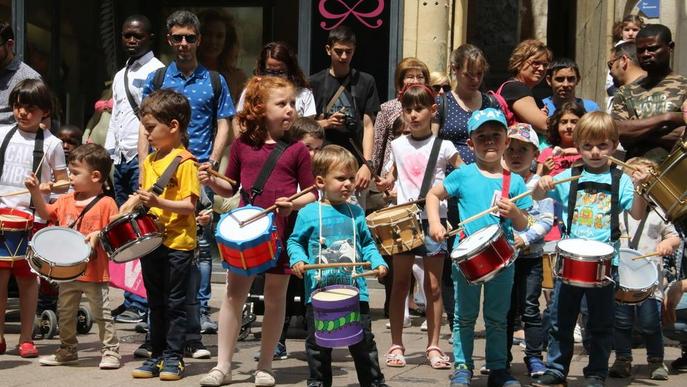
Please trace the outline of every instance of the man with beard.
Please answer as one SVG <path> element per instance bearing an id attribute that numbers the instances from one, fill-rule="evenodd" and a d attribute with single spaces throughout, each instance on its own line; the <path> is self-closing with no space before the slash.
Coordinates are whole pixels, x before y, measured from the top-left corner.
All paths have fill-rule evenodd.
<path id="1" fill-rule="evenodd" d="M 593 101 L 588 99 L 576 98 L 575 91 L 576 87 L 581 80 L 581 78 L 578 66 L 574 61 L 568 58 L 557 58 L 549 66 L 547 70 L 546 81 L 552 89 L 553 93 L 551 97 L 544 98 L 542 101 L 547 111 L 549 118 L 553 115 L 559 106 L 566 102 L 575 101 L 584 107 L 586 112 L 598 111 L 600 107 Z"/>
<path id="2" fill-rule="evenodd" d="M 675 45 L 671 32 L 666 26 L 659 24 L 649 24 L 637 34 L 635 42 L 637 55 L 641 67 L 648 75 L 620 88 L 614 99 L 612 107 L 612 115 L 618 125 L 621 143 L 627 151 L 627 158 L 638 156 L 646 157 L 660 163 L 666 156 L 683 133 L 685 124 L 680 109 L 687 97 L 687 78 L 673 73 L 670 67 L 670 57 Z"/>
<path id="3" fill-rule="evenodd" d="M 14 53 L 15 37 L 10 23 L 4 21 L 0 21 L 0 125 L 14 125 L 15 119 L 11 108 L 8 104 L 9 95 L 16 84 L 25 79 L 40 79 L 40 75 L 33 69 L 16 57 Z"/>

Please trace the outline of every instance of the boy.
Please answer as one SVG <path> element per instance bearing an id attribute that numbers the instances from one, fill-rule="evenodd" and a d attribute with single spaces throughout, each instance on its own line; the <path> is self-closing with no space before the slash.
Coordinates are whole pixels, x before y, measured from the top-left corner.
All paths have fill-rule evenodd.
<path id="1" fill-rule="evenodd" d="M 42 217 L 64 227 L 75 227 L 86 236 L 86 240 L 95 252 L 91 257 L 83 274 L 73 282 L 64 282 L 59 285 L 58 310 L 60 325 L 60 347 L 54 354 L 40 358 L 40 365 L 53 366 L 78 364 L 76 318 L 82 294 L 85 294 L 98 327 L 100 339 L 103 345 L 101 362 L 98 366 L 102 369 L 116 369 L 120 367 L 119 345 L 109 303 L 109 286 L 108 259 L 102 247 L 97 243 L 100 231 L 106 226 L 109 218 L 117 213 L 117 206 L 113 199 L 103 194 L 103 186 L 111 169 L 111 159 L 103 147 L 95 144 L 87 144 L 76 148 L 70 154 L 69 161 L 70 180 L 74 191 L 59 197 L 55 203 L 47 204 L 40 191 L 38 179 L 32 174 L 24 183 L 29 190 L 37 213 Z"/>
<path id="2" fill-rule="evenodd" d="M 356 161 L 352 154 L 343 148 L 335 145 L 331 145 L 322 149 L 313 159 L 313 170 L 318 188 L 324 193 L 320 202 L 310 203 L 299 211 L 294 230 L 289 239 L 287 246 L 293 273 L 300 278 L 305 277 L 306 314 L 308 333 L 305 343 L 309 369 L 308 386 L 332 386 L 331 348 L 321 348 L 315 341 L 315 323 L 311 295 L 319 287 L 335 278 L 327 278 L 328 274 L 341 275 L 342 270 L 333 270 L 321 271 L 321 278 L 318 270 L 303 271 L 303 265 L 318 262 L 323 253 L 331 259 L 333 254 L 340 254 L 343 250 L 334 247 L 349 244 L 353 245 L 352 260 L 369 262 L 380 278 L 387 274 L 387 266 L 379 253 L 366 223 L 364 212 L 360 207 L 347 203 L 354 189 L 355 174 L 358 169 Z M 386 386 L 384 378 L 379 366 L 378 354 L 371 328 L 370 312 L 366 282 L 362 276 L 354 280 L 360 295 L 360 317 L 364 333 L 362 341 L 349 347 L 357 372 L 358 379 L 361 386 Z"/>
<path id="3" fill-rule="evenodd" d="M 549 176 L 542 177 L 533 193 L 534 200 L 545 198 L 548 191 L 550 197 L 561 203 L 568 238 L 585 238 L 611 244 L 617 249 L 612 265 L 617 266 L 617 252 L 620 233 L 617 224 L 620 211 L 628 211 L 636 220 L 644 216 L 647 204 L 633 189 L 633 182 L 619 170 L 610 167 L 607 157 L 615 151 L 619 141 L 618 128 L 609 115 L 603 112 L 592 112 L 584 115 L 578 123 L 572 139 L 584 163 L 584 168 L 576 167 L 556 175 L 556 180 L 581 175 L 579 180 L 554 186 L 554 179 Z M 569 285 L 557 279 L 553 293 L 553 301 L 550 306 L 551 328 L 549 332 L 547 372 L 532 383 L 536 386 L 565 385 L 573 350 L 573 333 L 582 297 L 586 295 L 589 317 L 588 326 L 591 334 L 589 364 L 584 370 L 585 386 L 602 387 L 608 372 L 608 362 L 613 338 L 614 304 L 614 285 L 586 288 Z M 646 177 L 645 173 L 634 171 L 632 178 L 636 182 Z M 586 222 L 590 219 L 599 219 L 599 222 Z M 588 216 L 573 216 L 583 212 Z"/>
<path id="4" fill-rule="evenodd" d="M 632 330 L 636 321 L 645 343 L 649 368 L 649 375 L 652 380 L 668 380 L 668 371 L 663 362 L 664 354 L 664 345 L 662 332 L 660 311 L 663 298 L 663 274 L 662 256 L 672 256 L 680 244 L 680 239 L 675 228 L 671 223 L 667 223 L 654 211 L 649 211 L 643 220 L 637 221 L 624 214 L 619 225 L 622 234 L 628 237 L 621 239 L 623 247 L 636 250 L 643 254 L 658 252 L 658 257 L 653 259 L 657 264 L 659 269 L 659 285 L 651 296 L 646 300 L 637 305 L 615 304 L 614 348 L 616 353 L 616 359 L 609 371 L 609 376 L 616 378 L 630 378 L 632 365 Z M 658 172 L 658 165 L 649 159 L 641 158 L 632 158 L 626 162 L 629 166 L 645 169 L 652 168 Z M 631 169 L 626 169 L 625 173 L 631 173 Z"/>
<path id="5" fill-rule="evenodd" d="M 511 227 L 521 231 L 527 227 L 528 221 L 523 209 L 531 207 L 532 201 L 528 196 L 520 200 L 516 204 L 507 199 L 524 192 L 526 188 L 522 177 L 501 168 L 502 157 L 510 142 L 507 136 L 506 118 L 500 110 L 488 108 L 473 113 L 468 121 L 468 144 L 475 154 L 477 162 L 456 169 L 441 183 L 434 186 L 427 195 L 426 204 L 430 236 L 438 242 L 446 239 L 446 230 L 440 221 L 439 202 L 450 196 L 456 197 L 461 220 L 465 219 L 495 205 L 498 206 L 498 213 L 485 216 L 465 225 L 464 231 L 469 235 L 492 224 L 500 224 L 512 245 L 513 239 Z M 483 285 L 485 293 L 484 316 L 487 333 L 486 366 L 490 371 L 488 382 L 489 387 L 503 386 L 516 387 L 521 385 L 507 370 L 506 341 L 507 314 L 510 304 L 510 296 L 513 283 L 514 269 L 512 264 Z M 452 275 L 455 287 L 455 310 L 453 335 L 454 343 L 454 372 L 450 378 L 452 387 L 466 387 L 470 385 L 474 367 L 472 355 L 474 342 L 474 327 L 480 308 L 479 301 L 482 286 L 472 286 L 454 264 Z"/>
<path id="6" fill-rule="evenodd" d="M 302 117 L 295 120 L 290 130 L 293 132 L 293 138 L 305 144 L 309 151 L 312 159 L 319 150 L 321 150 L 323 145 L 325 136 L 323 127 L 319 126 L 315 119 L 308 117 Z"/>
<path id="7" fill-rule="evenodd" d="M 150 308 L 150 332 L 153 356 L 132 372 L 133 378 L 150 378 L 159 376 L 161 380 L 178 380 L 183 377 L 184 365 L 183 359 L 186 328 L 186 296 L 194 251 L 196 244 L 196 231 L 195 210 L 200 188 L 193 156 L 185 149 L 186 129 L 190 119 L 191 110 L 186 97 L 170 89 L 163 89 L 152 93 L 142 103 L 140 109 L 141 122 L 148 141 L 155 150 L 144 160 L 141 171 L 143 184 L 134 197 L 141 201 L 164 227 L 165 237 L 161 246 L 141 259 L 142 272 Z M 169 182 L 159 194 L 152 192 L 153 186 L 172 163 L 181 159 Z"/>
<path id="8" fill-rule="evenodd" d="M 553 95 L 542 100 L 548 115 L 550 118 L 563 103 L 571 101 L 576 101 L 583 106 L 586 112 L 591 112 L 600 110 L 598 105 L 593 101 L 588 99 L 576 98 L 575 91 L 577 85 L 581 80 L 580 72 L 578 66 L 573 60 L 566 58 L 557 58 L 549 66 L 547 70 L 546 81 L 551 88 Z"/>
<path id="9" fill-rule="evenodd" d="M 62 142 L 62 147 L 65 155 L 65 159 L 69 160 L 70 152 L 82 144 L 83 131 L 74 125 L 68 124 L 67 125 L 63 125 L 57 130 L 55 134 Z M 105 180 L 107 177 L 105 175 Z"/>
<path id="10" fill-rule="evenodd" d="M 514 236 L 516 248 L 521 249 L 515 264 L 515 275 L 511 297 L 511 306 L 508 315 L 507 342 L 508 358 L 509 364 L 513 359 L 511 351 L 515 319 L 519 316 L 524 325 L 525 341 L 525 361 L 530 377 L 540 376 L 546 369 L 542 359 L 544 332 L 539 307 L 539 300 L 543 275 L 542 258 L 544 242 L 544 236 L 552 229 L 554 218 L 554 204 L 552 199 L 547 198 L 539 201 L 533 201 L 533 206 L 528 212 L 528 228 L 523 232 L 518 233 Z M 536 159 L 539 153 L 539 140 L 537 134 L 529 124 L 517 123 L 509 128 L 508 133 L 510 143 L 504 154 L 504 160 L 508 169 L 512 172 L 522 176 L 529 189 L 537 184 L 539 176 L 530 172 L 531 161 Z"/>

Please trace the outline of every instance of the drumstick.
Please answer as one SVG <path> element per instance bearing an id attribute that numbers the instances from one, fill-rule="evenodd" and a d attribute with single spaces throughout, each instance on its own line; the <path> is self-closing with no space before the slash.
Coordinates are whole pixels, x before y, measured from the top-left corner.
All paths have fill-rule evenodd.
<path id="1" fill-rule="evenodd" d="M 38 173 L 38 170 L 39 172 L 41 167 L 43 163 L 43 162 L 45 159 L 45 154 L 44 154 L 34 172 L 34 175 Z"/>
<path id="2" fill-rule="evenodd" d="M 17 196 L 15 195 L 25 194 L 31 192 L 27 189 L 23 189 L 23 190 L 14 191 L 9 193 L 1 194 L 0 197 Z M 52 188 L 61 188 L 72 185 L 69 181 L 63 181 L 58 183 L 53 184 Z"/>
<path id="3" fill-rule="evenodd" d="M 457 225 L 455 229 L 445 234 L 445 237 L 449 237 L 458 234 L 462 230 L 462 226 L 473 221 L 478 219 L 494 211 L 498 210 L 498 206 L 494 206 L 487 209 L 464 220 Z M 532 194 L 533 190 L 529 190 L 509 199 L 512 202 L 516 201 Z M 580 175 L 578 175 L 556 181 L 554 181 L 554 185 L 556 185 L 572 181 L 580 178 Z"/>
<path id="4" fill-rule="evenodd" d="M 371 277 L 379 275 L 377 270 L 368 270 L 370 271 L 365 271 L 360 273 L 356 273 L 351 276 L 352 279 L 355 279 L 359 277 Z"/>
<path id="5" fill-rule="evenodd" d="M 327 269 L 332 268 L 352 267 L 359 266 L 366 267 L 370 267 L 371 263 L 369 262 L 343 262 L 339 263 L 332 263 L 312 264 L 308 264 L 303 266 L 303 270 Z"/>
<path id="6" fill-rule="evenodd" d="M 633 171 L 637 171 L 638 169 L 622 161 L 611 156 L 606 156 L 606 158 L 610 161 L 615 164 L 617 164 L 625 168 L 630 169 Z"/>
<path id="7" fill-rule="evenodd" d="M 241 221 L 239 221 L 239 226 L 242 227 L 259 219 L 265 216 L 269 213 L 277 209 L 278 206 L 275 204 L 263 210 L 257 214 L 251 217 Z M 316 189 L 316 185 L 313 185 L 287 198 L 287 201 L 291 202 L 296 199 Z"/>
<path id="8" fill-rule="evenodd" d="M 209 174 L 215 177 L 225 181 L 232 185 L 237 185 L 236 181 L 233 180 L 225 176 L 210 168 L 206 170 Z M 197 167 L 201 165 L 200 163 L 195 163 L 196 168 Z"/>
<path id="9" fill-rule="evenodd" d="M 661 254 L 657 252 L 653 252 L 648 254 L 637 256 L 638 257 L 633 257 L 632 260 L 638 260 L 643 259 L 660 255 Z"/>

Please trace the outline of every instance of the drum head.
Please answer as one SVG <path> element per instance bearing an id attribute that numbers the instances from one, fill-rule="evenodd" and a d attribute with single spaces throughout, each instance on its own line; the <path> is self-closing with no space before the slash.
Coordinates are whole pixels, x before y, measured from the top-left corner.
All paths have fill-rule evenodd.
<path id="1" fill-rule="evenodd" d="M 152 235 L 133 242 L 124 247 L 120 248 L 116 253 L 111 256 L 111 260 L 118 263 L 124 263 L 144 256 L 152 252 L 162 244 L 163 238 L 161 235 Z"/>
<path id="2" fill-rule="evenodd" d="M 600 257 L 612 257 L 615 251 L 611 245 L 597 241 L 585 239 L 565 239 L 558 242 L 557 249 L 560 253 L 566 256 L 571 256 L 583 259 L 587 258 L 595 260 Z"/>
<path id="3" fill-rule="evenodd" d="M 35 234 L 29 244 L 35 255 L 57 266 L 71 266 L 76 263 L 82 262 L 88 258 L 91 254 L 91 247 L 86 243 L 85 238 L 81 233 L 70 228 L 62 227 L 46 227 Z"/>
<path id="4" fill-rule="evenodd" d="M 493 224 L 476 232 L 459 242 L 458 247 L 453 250 L 451 254 L 451 258 L 456 259 L 466 256 L 472 256 L 493 239 L 497 234 L 501 232 L 499 225 Z"/>
<path id="5" fill-rule="evenodd" d="M 350 287 L 343 287 L 337 288 L 324 289 L 320 291 L 313 294 L 312 298 L 318 301 L 338 301 L 355 297 L 359 293 L 357 289 Z"/>
<path id="6" fill-rule="evenodd" d="M 376 224 L 381 224 L 393 222 L 393 221 L 398 219 L 407 218 L 411 214 L 416 214 L 420 211 L 416 204 L 412 203 L 407 204 L 399 205 L 387 208 L 382 209 L 374 212 L 367 217 L 368 220 Z"/>
<path id="7" fill-rule="evenodd" d="M 217 237 L 228 242 L 237 242 L 237 243 L 254 240 L 261 235 L 268 234 L 271 230 L 273 214 L 269 214 L 257 220 L 242 227 L 239 224 L 239 222 L 247 219 L 261 212 L 261 208 L 252 206 L 248 206 L 233 210 L 223 216 L 218 223 L 216 233 Z"/>
<path id="8" fill-rule="evenodd" d="M 646 259 L 633 260 L 633 258 L 643 254 L 635 250 L 624 248 L 620 248 L 620 259 L 618 269 L 620 284 L 623 287 L 631 289 L 645 289 L 650 287 L 658 280 L 658 270 L 656 265 L 653 261 Z"/>

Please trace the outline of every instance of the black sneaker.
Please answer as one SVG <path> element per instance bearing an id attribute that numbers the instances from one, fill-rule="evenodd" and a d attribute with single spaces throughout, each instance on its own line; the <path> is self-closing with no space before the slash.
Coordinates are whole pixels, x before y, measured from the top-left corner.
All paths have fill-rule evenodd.
<path id="1" fill-rule="evenodd" d="M 141 366 L 137 368 L 132 371 L 132 376 L 135 378 L 151 378 L 159 376 L 162 368 L 163 361 L 158 358 L 153 358 L 145 361 Z"/>
<path id="2" fill-rule="evenodd" d="M 566 386 L 567 384 L 566 380 L 563 378 L 552 372 L 548 371 L 544 373 L 544 374 L 532 381 L 531 385 L 535 387 L 558 386 Z"/>
<path id="3" fill-rule="evenodd" d="M 135 358 L 150 358 L 152 355 L 152 346 L 150 342 L 147 341 L 142 344 L 135 350 L 133 354 Z"/>
<path id="4" fill-rule="evenodd" d="M 142 321 L 142 322 L 136 324 L 135 327 L 135 331 L 138 333 L 144 333 L 142 334 L 148 333 L 148 325 L 146 321 Z"/>
<path id="5" fill-rule="evenodd" d="M 670 363 L 671 372 L 678 373 L 687 371 L 687 353 L 683 353 L 681 357 L 677 359 Z"/>
<path id="6" fill-rule="evenodd" d="M 199 341 L 187 343 L 185 348 L 184 355 L 186 357 L 191 357 L 195 359 L 210 359 L 211 355 L 210 351 L 204 346 L 202 342 Z"/>
<path id="7" fill-rule="evenodd" d="M 487 383 L 488 387 L 521 387 L 520 382 L 514 377 L 505 369 L 495 369 L 490 371 Z"/>
<path id="8" fill-rule="evenodd" d="M 605 383 L 603 378 L 595 376 L 588 376 L 590 377 L 585 377 L 584 387 L 604 387 Z"/>
<path id="9" fill-rule="evenodd" d="M 173 381 L 182 379 L 185 367 L 182 359 L 165 359 L 162 366 L 159 376 L 160 380 L 169 381 Z"/>

